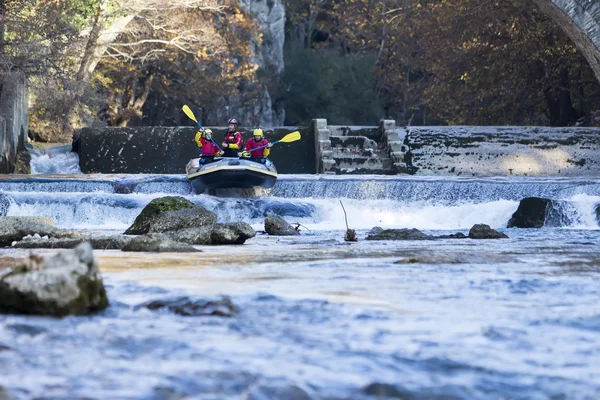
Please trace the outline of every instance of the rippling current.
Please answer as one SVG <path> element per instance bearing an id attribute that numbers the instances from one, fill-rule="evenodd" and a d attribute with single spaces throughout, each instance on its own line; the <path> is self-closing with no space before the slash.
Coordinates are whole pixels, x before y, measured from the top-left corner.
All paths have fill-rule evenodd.
<path id="1" fill-rule="evenodd" d="M 181 195 L 216 212 L 220 222 L 242 220 L 250 223 L 260 233 L 242 246 L 198 246 L 202 254 L 123 254 L 119 251 L 95 250 L 112 306 L 102 313 L 89 317 L 47 318 L 0 315 L 0 385 L 8 398 L 79 399 L 372 399 L 386 398 L 420 399 L 600 399 L 600 235 L 595 208 L 600 199 L 600 181 L 593 178 L 498 178 L 480 179 L 389 177 L 282 176 L 271 194 L 257 198 L 192 195 L 184 176 L 82 176 L 68 166 L 69 153 L 34 159 L 41 175 L 0 177 L 0 215 L 44 215 L 54 219 L 56 226 L 121 234 L 150 200 L 168 194 Z M 485 223 L 508 234 L 507 240 L 364 241 L 370 227 L 417 228 L 432 234 L 466 232 L 475 223 Z M 560 200 L 557 218 L 540 230 L 506 229 L 506 224 L 522 197 L 539 196 Z M 152 311 L 140 305 L 155 300 L 211 301 L 229 297 L 239 312 L 231 316 L 182 316 L 166 310 Z M 264 215 L 274 211 L 301 225 L 300 237 L 270 237 L 261 233 Z M 28 250 L 0 249 L 0 270 L 11 265 Z M 346 225 L 340 199 L 346 211 L 349 227 L 358 230 L 359 243 L 349 244 L 342 240 Z M 72 175 L 62 176 L 44 167 L 56 157 Z"/>

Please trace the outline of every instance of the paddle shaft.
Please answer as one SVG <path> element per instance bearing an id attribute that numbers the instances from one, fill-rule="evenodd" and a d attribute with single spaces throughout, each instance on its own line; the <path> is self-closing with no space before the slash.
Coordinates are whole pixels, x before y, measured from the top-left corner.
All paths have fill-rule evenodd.
<path id="1" fill-rule="evenodd" d="M 249 150 L 245 150 L 249 152 L 252 151 L 258 150 L 269 146 L 268 144 L 266 145 L 260 146 Z M 276 142 L 272 142 L 271 145 L 274 145 L 280 142 L 281 141 L 274 141 Z"/>

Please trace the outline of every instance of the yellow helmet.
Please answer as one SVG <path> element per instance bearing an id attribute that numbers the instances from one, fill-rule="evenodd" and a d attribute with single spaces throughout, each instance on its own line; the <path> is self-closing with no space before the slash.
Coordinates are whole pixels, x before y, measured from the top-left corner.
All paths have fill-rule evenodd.
<path id="1" fill-rule="evenodd" d="M 207 128 L 207 129 L 204 130 L 205 133 L 212 135 L 213 131 L 212 133 L 212 130 Z"/>
<path id="2" fill-rule="evenodd" d="M 261 129 L 255 129 L 253 132 L 253 136 L 257 136 L 262 137 L 264 136 L 263 130 Z"/>

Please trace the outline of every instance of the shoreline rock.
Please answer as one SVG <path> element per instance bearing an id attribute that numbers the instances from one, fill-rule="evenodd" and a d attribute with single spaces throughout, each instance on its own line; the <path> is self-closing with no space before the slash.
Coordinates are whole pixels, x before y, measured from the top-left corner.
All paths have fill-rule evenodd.
<path id="1" fill-rule="evenodd" d="M 35 315 L 44 315 L 58 317 L 62 317 L 73 314 L 78 315 L 85 315 L 105 309 L 109 304 L 97 263 L 94 259 L 91 245 L 87 242 L 79 245 L 74 249 L 65 251 L 46 257 L 31 255 L 21 264 L 0 278 L 0 313 Z"/>

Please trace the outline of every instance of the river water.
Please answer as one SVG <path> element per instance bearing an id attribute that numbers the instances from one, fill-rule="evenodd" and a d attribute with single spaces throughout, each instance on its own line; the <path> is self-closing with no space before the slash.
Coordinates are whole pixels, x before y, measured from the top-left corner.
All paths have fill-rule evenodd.
<path id="1" fill-rule="evenodd" d="M 192 195 L 184 176 L 77 175 L 76 158 L 66 152 L 34 158 L 35 171 L 44 175 L 0 177 L 0 213 L 4 215 L 41 215 L 53 218 L 57 226 L 108 233 L 121 233 L 153 197 L 178 194 L 217 213 L 220 222 L 244 220 L 260 233 L 242 246 L 198 246 L 202 254 L 127 254 L 117 251 L 95 250 L 112 306 L 96 316 L 58 319 L 0 315 L 0 384 L 9 398 L 162 399 L 374 399 L 385 383 L 388 397 L 411 399 L 600 399 L 600 232 L 594 207 L 600 200 L 600 180 L 592 178 L 473 178 L 282 176 L 269 196 L 250 198 Z M 431 234 L 466 233 L 474 223 L 485 223 L 508 234 L 506 240 L 365 241 L 370 227 L 417 228 Z M 167 311 L 151 311 L 139 305 L 148 301 L 181 298 L 192 301 L 230 299 L 239 311 L 231 317 L 183 316 Z M 539 195 L 561 201 L 544 228 L 532 230 L 504 228 L 520 198 Z M 302 235 L 294 237 L 270 237 L 261 233 L 264 214 L 276 211 L 300 226 Z M 0 252 L 0 270 L 30 251 L 4 248 Z M 340 199 L 346 211 L 349 227 L 358 230 L 359 243 L 349 244 L 342 241 L 346 225 Z"/>

